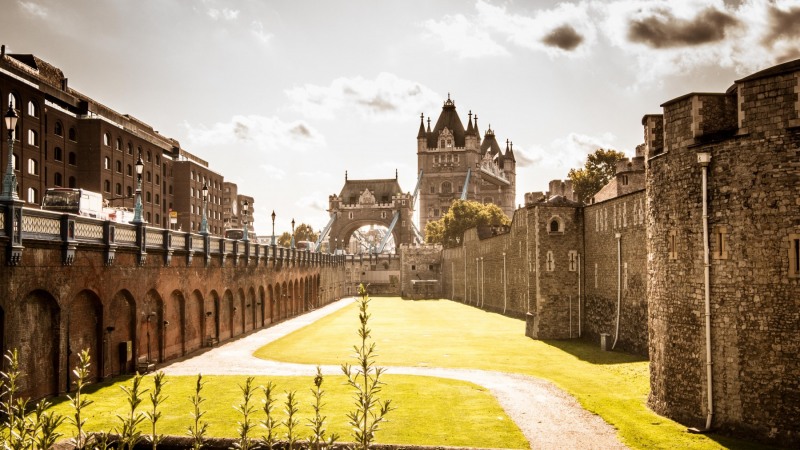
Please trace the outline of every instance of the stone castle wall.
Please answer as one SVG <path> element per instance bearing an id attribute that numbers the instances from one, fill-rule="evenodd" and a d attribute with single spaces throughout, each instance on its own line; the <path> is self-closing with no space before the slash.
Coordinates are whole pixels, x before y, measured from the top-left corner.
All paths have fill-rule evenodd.
<path id="1" fill-rule="evenodd" d="M 664 104 L 664 153 L 650 156 L 647 181 L 648 285 L 651 383 L 650 406 L 656 411 L 689 425 L 703 426 L 708 412 L 704 326 L 704 280 L 702 212 L 702 169 L 696 153 L 705 151 L 712 156 L 708 170 L 711 330 L 713 373 L 714 427 L 789 445 L 797 444 L 800 437 L 800 345 L 800 284 L 792 251 L 800 229 L 800 202 L 798 198 L 800 131 L 798 120 L 798 76 L 800 68 L 796 61 L 738 81 L 723 103 L 717 97 L 709 108 L 703 95 L 689 96 Z M 739 105 L 737 118 L 720 105 Z M 732 129 L 730 133 L 721 135 L 719 130 Z"/>

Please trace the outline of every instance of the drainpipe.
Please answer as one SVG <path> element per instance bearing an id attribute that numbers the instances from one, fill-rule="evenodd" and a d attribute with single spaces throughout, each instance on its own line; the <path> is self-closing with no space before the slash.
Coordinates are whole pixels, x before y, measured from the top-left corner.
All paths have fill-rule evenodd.
<path id="1" fill-rule="evenodd" d="M 480 282 L 481 288 L 481 308 L 483 308 L 485 303 L 485 289 L 484 291 L 485 283 L 485 277 L 484 279 L 485 267 L 484 258 L 482 257 L 480 258 L 481 270 L 481 278 Z"/>
<path id="2" fill-rule="evenodd" d="M 621 290 L 621 233 L 616 233 L 615 237 L 617 240 L 617 276 L 617 301 L 616 324 L 616 328 L 614 340 L 611 349 L 614 349 L 618 339 L 619 331 L 620 320 L 621 298 L 622 293 Z"/>
<path id="3" fill-rule="evenodd" d="M 479 270 L 479 259 L 477 256 L 476 258 L 476 306 L 478 306 L 480 294 L 480 289 L 479 285 L 480 281 Z"/>
<path id="4" fill-rule="evenodd" d="M 713 394 L 712 371 L 711 334 L 710 288 L 710 275 L 709 246 L 707 188 L 708 168 L 711 158 L 711 154 L 707 152 L 698 153 L 698 162 L 702 168 L 702 208 L 704 256 L 704 297 L 705 319 L 705 336 L 707 380 L 707 405 L 708 407 L 705 431 L 710 430 L 713 417 Z"/>
<path id="5" fill-rule="evenodd" d="M 581 282 L 581 257 L 580 252 L 577 256 L 577 260 L 578 268 L 577 266 L 578 276 L 578 337 L 580 338 L 582 335 L 582 329 L 581 325 L 582 315 L 581 287 L 582 289 Z"/>
<path id="6" fill-rule="evenodd" d="M 506 264 L 506 254 L 507 253 L 503 252 L 503 276 L 504 298 L 504 307 L 503 311 L 504 315 L 506 313 L 507 303 L 507 285 Z"/>

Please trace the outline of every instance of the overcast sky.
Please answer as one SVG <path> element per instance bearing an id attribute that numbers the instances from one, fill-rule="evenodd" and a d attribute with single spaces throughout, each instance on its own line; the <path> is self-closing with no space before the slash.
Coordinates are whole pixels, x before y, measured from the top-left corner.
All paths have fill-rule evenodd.
<path id="1" fill-rule="evenodd" d="M 62 69 L 74 88 L 120 112 L 138 117 L 204 160 L 254 198 L 258 234 L 270 234 L 270 211 L 276 210 L 278 231 L 288 230 L 291 218 L 319 229 L 327 222 L 328 195 L 341 191 L 346 170 L 351 178 L 392 178 L 397 168 L 403 190 L 413 191 L 416 178 L 416 137 L 421 112 L 435 121 L 449 92 L 464 122 L 470 110 L 478 115 L 482 134 L 490 124 L 501 141 L 513 140 L 517 163 L 517 203 L 521 204 L 525 192 L 546 190 L 548 180 L 565 178 L 569 168 L 581 166 L 587 153 L 599 147 L 613 148 L 632 155 L 643 134 L 640 120 L 644 114 L 661 112 L 659 104 L 688 92 L 724 92 L 734 80 L 771 65 L 800 57 L 800 2 L 734 1 L 645 1 L 625 0 L 568 2 L 540 1 L 358 1 L 8 0 L 1 3 L 0 28 L 8 53 L 32 53 Z"/>

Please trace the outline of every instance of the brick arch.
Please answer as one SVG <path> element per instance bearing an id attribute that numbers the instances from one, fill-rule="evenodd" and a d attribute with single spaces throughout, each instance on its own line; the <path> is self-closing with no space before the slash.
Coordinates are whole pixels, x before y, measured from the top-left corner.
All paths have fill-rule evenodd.
<path id="1" fill-rule="evenodd" d="M 245 305 L 244 306 L 243 313 L 244 331 L 246 332 L 254 329 L 256 320 L 255 319 L 256 312 L 255 295 L 252 286 L 245 291 L 240 290 L 243 296 Z"/>
<path id="2" fill-rule="evenodd" d="M 295 315 L 298 315 L 302 313 L 302 287 L 298 279 L 294 279 L 294 293 L 293 297 L 294 311 Z"/>
<path id="3" fill-rule="evenodd" d="M 288 317 L 287 313 L 288 311 L 287 307 L 289 299 L 289 291 L 288 286 L 285 280 L 281 285 L 281 297 L 279 300 L 280 305 L 281 319 Z"/>
<path id="4" fill-rule="evenodd" d="M 258 313 L 257 328 L 263 328 L 266 324 L 266 314 L 265 314 L 267 306 L 264 286 L 259 286 L 257 303 L 258 307 L 257 309 Z"/>
<path id="5" fill-rule="evenodd" d="M 241 335 L 244 331 L 246 317 L 245 294 L 243 289 L 239 288 L 236 293 L 233 313 L 232 318 L 233 316 L 233 336 Z"/>
<path id="6" fill-rule="evenodd" d="M 202 346 L 202 340 L 204 333 L 205 318 L 204 313 L 204 301 L 202 293 L 198 290 L 194 290 L 190 295 L 188 299 L 185 303 L 184 330 L 184 340 L 185 352 L 188 353 L 198 349 Z"/>
<path id="7" fill-rule="evenodd" d="M 104 377 L 107 373 L 107 341 L 108 337 L 103 334 L 113 334 L 113 330 L 105 331 L 103 321 L 103 308 L 101 299 L 94 291 L 86 289 L 77 293 L 69 302 L 67 326 L 67 368 L 69 374 L 77 366 L 79 359 L 79 352 L 85 349 L 89 352 L 91 364 L 89 369 L 90 380 L 96 381 Z M 72 390 L 71 386 L 65 385 L 67 390 Z"/>
<path id="8" fill-rule="evenodd" d="M 134 371 L 135 355 L 139 353 L 135 346 L 137 331 L 137 306 L 133 296 L 128 290 L 122 289 L 113 296 L 104 312 L 104 323 L 114 328 L 113 337 L 110 342 L 109 353 L 109 359 L 110 375 L 116 375 Z M 129 346 L 131 351 L 128 355 Z"/>
<path id="9" fill-rule="evenodd" d="M 267 290 L 268 300 L 269 323 L 273 323 L 276 318 L 276 304 L 275 300 L 276 294 L 273 288 L 272 284 L 269 284 Z"/>
<path id="10" fill-rule="evenodd" d="M 152 362 L 164 361 L 163 347 L 162 345 L 163 339 L 162 330 L 160 324 L 164 316 L 164 300 L 156 290 L 152 289 L 146 293 L 144 300 L 140 304 L 141 313 L 137 336 L 137 361 L 143 361 L 148 360 Z"/>
<path id="11" fill-rule="evenodd" d="M 349 243 L 354 232 L 363 226 L 376 225 L 384 227 L 388 229 L 391 224 L 394 212 L 389 212 L 386 219 L 377 218 L 373 219 L 353 220 L 349 220 L 342 224 L 337 228 L 336 233 L 332 230 L 330 234 L 330 242 L 334 242 L 338 238 L 340 249 L 345 249 L 349 247 Z M 399 247 L 400 243 L 413 243 L 413 234 L 409 232 L 401 232 L 401 223 L 397 223 L 392 231 L 392 235 L 396 246 Z M 401 241 L 404 236 L 410 242 Z"/>
<path id="12" fill-rule="evenodd" d="M 220 342 L 230 338 L 233 336 L 233 325 L 234 301 L 232 292 L 228 289 L 226 289 L 220 302 L 218 313 L 218 322 L 219 338 Z"/>
<path id="13" fill-rule="evenodd" d="M 220 334 L 220 298 L 218 293 L 214 290 L 212 290 L 204 302 L 205 318 L 205 335 L 206 339 L 221 339 Z"/>
<path id="14" fill-rule="evenodd" d="M 296 287 L 296 283 L 294 280 L 290 280 L 288 283 L 287 310 L 288 308 L 289 317 L 293 317 L 296 313 L 295 305 Z"/>
<path id="15" fill-rule="evenodd" d="M 18 342 L 12 343 L 11 348 L 18 348 L 20 370 L 25 374 L 19 381 L 20 394 L 35 400 L 58 391 L 58 371 L 60 351 L 59 346 L 60 339 L 59 326 L 61 309 L 52 294 L 43 290 L 35 290 L 25 295 L 14 310 L 16 314 L 11 318 L 11 325 L 21 328 L 20 332 L 15 334 L 20 337 Z"/>
<path id="16" fill-rule="evenodd" d="M 184 333 L 185 325 L 184 321 L 186 300 L 182 291 L 178 290 L 174 290 L 170 295 L 169 301 L 165 303 L 164 318 L 157 323 L 157 327 L 162 329 L 164 334 L 164 341 L 163 346 L 165 359 L 170 359 L 184 354 Z"/>

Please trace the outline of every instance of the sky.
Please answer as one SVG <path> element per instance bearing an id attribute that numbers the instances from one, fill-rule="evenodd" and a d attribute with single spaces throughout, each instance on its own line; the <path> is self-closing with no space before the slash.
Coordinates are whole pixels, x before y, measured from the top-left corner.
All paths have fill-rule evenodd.
<path id="1" fill-rule="evenodd" d="M 642 115 L 661 112 L 660 104 L 690 92 L 724 92 L 735 80 L 772 65 L 800 57 L 800 1 L 763 1 L 613 0 L 576 2 L 485 0 L 322 1 L 202 0 L 5 0 L 0 15 L 0 41 L 10 53 L 34 54 L 62 70 L 73 88 L 123 114 L 131 114 L 165 135 L 178 140 L 183 148 L 209 162 L 211 168 L 239 186 L 239 192 L 254 196 L 256 233 L 271 234 L 270 212 L 276 211 L 276 232 L 289 230 L 292 218 L 320 230 L 327 221 L 328 196 L 341 192 L 346 170 L 351 179 L 390 178 L 397 172 L 403 190 L 412 192 L 417 177 L 416 138 L 421 113 L 435 121 L 450 94 L 464 123 L 469 110 L 478 115 L 482 134 L 490 124 L 500 141 L 512 140 L 517 161 L 517 203 L 522 205 L 525 192 L 546 191 L 549 180 L 566 178 L 569 169 L 582 166 L 587 154 L 598 148 L 614 148 L 631 156 L 643 140 Z"/>

